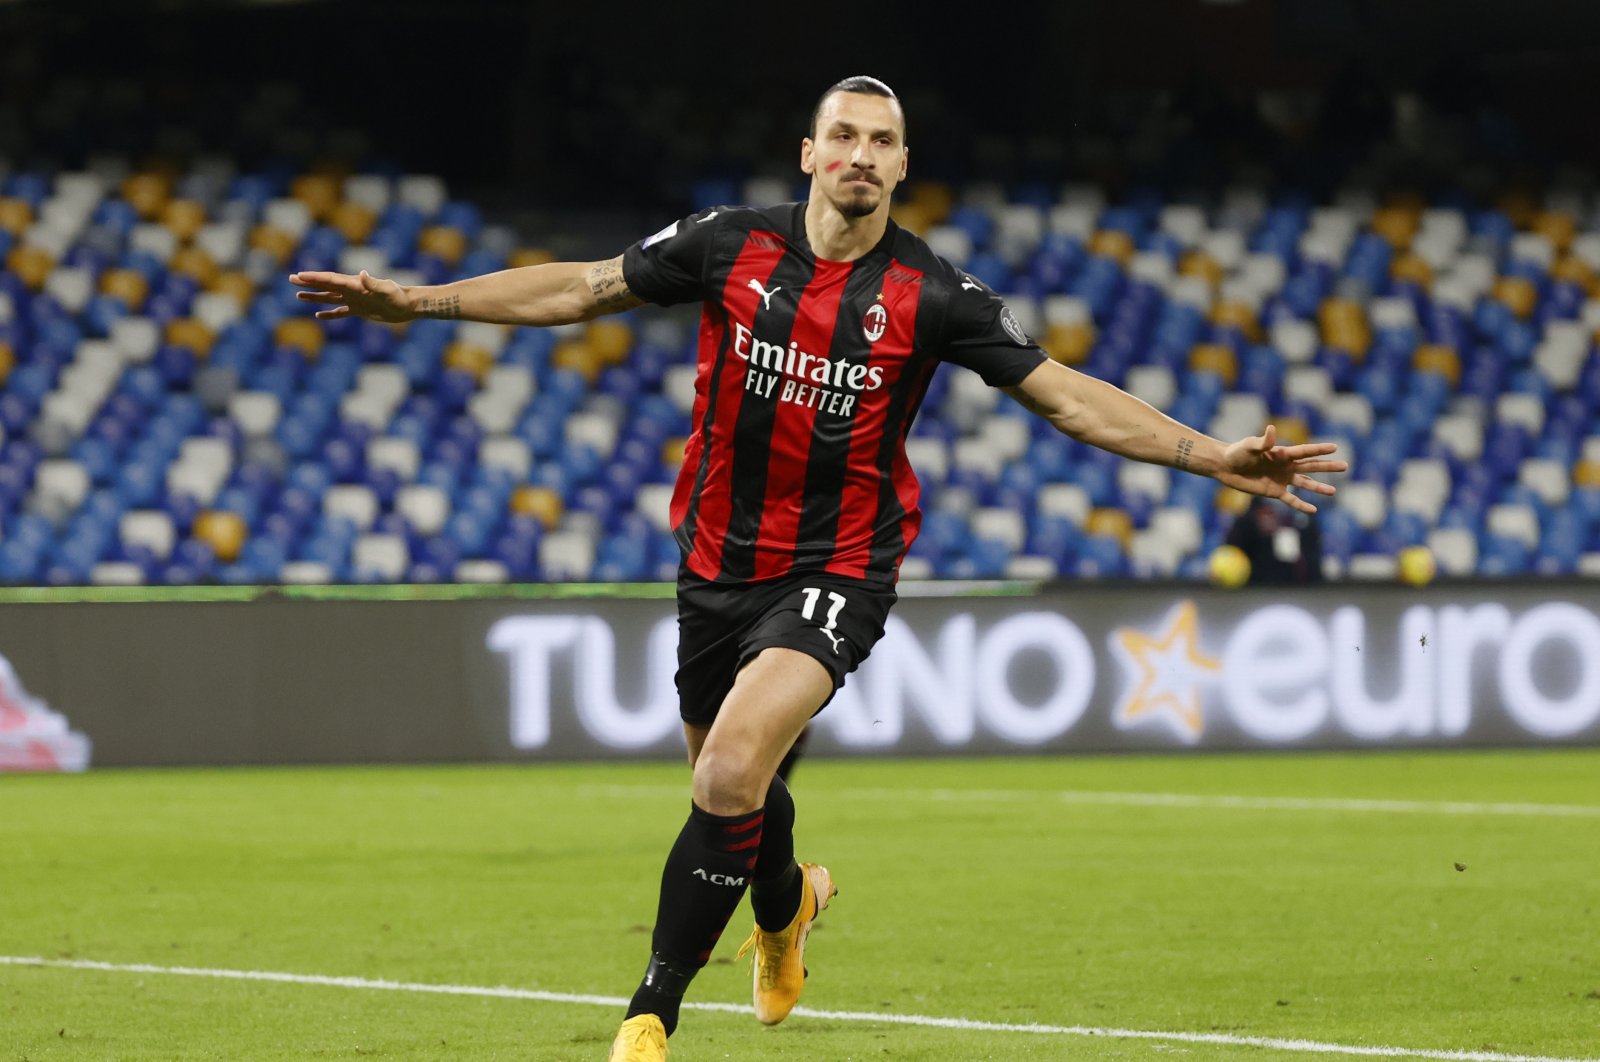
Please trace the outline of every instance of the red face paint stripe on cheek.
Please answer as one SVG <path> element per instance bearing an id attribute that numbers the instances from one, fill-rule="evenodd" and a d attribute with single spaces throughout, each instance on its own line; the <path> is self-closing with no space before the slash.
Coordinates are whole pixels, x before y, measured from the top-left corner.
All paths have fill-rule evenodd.
<path id="1" fill-rule="evenodd" d="M 836 161 L 825 166 L 825 172 L 830 174 L 837 171 L 843 165 L 842 161 Z"/>

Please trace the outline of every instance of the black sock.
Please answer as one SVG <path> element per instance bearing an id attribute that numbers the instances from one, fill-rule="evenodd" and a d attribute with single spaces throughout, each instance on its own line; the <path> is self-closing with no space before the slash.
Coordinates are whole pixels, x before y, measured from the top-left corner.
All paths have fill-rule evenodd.
<path id="1" fill-rule="evenodd" d="M 669 1037 L 677 1027 L 680 1007 L 687 987 L 697 970 L 659 954 L 653 954 L 643 980 L 633 996 L 625 1018 L 631 1018 L 640 1014 L 655 1014 L 660 1018 Z"/>
<path id="2" fill-rule="evenodd" d="M 693 805 L 689 817 L 667 859 L 662 878 L 657 918 L 652 939 L 653 960 L 644 980 L 629 1006 L 628 1018 L 644 1012 L 658 1014 L 670 1033 L 676 1027 L 678 1007 L 690 979 L 703 967 L 744 894 L 755 867 L 762 836 L 764 815 L 762 809 L 739 816 L 715 816 Z"/>
<path id="3" fill-rule="evenodd" d="M 764 930 L 775 932 L 787 926 L 799 910 L 803 894 L 803 882 L 794 855 L 793 827 L 795 819 L 795 808 L 791 794 L 781 776 L 773 779 L 767 793 L 766 816 L 751 888 L 751 902 L 757 923 Z"/>

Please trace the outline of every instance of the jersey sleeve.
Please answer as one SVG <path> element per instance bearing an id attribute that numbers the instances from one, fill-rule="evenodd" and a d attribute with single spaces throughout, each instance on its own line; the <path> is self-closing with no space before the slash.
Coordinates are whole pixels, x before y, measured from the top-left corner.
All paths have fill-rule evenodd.
<path id="1" fill-rule="evenodd" d="M 1018 384 L 1048 357 L 1042 348 L 1026 334 L 1015 314 L 992 289 L 964 273 L 955 272 L 945 318 L 941 347 L 941 358 L 977 372 L 992 387 L 1006 387 Z"/>
<path id="2" fill-rule="evenodd" d="M 647 302 L 665 306 L 701 300 L 705 297 L 704 277 L 706 264 L 717 227 L 718 210 L 709 210 L 677 221 L 628 248 L 623 254 L 623 273 L 625 282 L 632 293 Z"/>

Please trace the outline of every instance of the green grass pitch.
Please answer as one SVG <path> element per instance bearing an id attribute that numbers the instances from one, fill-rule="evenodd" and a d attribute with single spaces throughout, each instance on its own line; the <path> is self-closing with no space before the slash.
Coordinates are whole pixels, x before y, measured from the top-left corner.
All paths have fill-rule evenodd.
<path id="1" fill-rule="evenodd" d="M 672 1044 L 673 1062 L 712 1060 L 1292 1059 L 1314 1048 L 1379 1048 L 1378 1056 L 1600 1058 L 1600 749 L 1544 752 L 804 762 L 795 778 L 800 856 L 829 864 L 842 890 L 809 943 L 806 1013 L 768 1030 L 743 1013 L 690 1010 Z M 0 964 L 0 1061 L 206 1059 L 603 1060 L 621 1011 L 574 996 L 626 997 L 644 968 L 661 861 L 688 808 L 685 767 L 650 765 L 97 771 L 80 777 L 0 777 L 0 956 L 114 967 Z M 749 973 L 731 960 L 750 923 L 742 908 L 689 999 L 748 1005 Z M 354 978 L 350 984 L 293 983 L 173 974 L 174 967 Z M 375 990 L 374 982 L 535 990 L 555 999 Z M 934 1027 L 931 1018 L 968 1018 L 982 1028 Z M 1131 1037 L 1121 1033 L 1208 1034 L 1212 1039 Z M 1032 1022 L 1057 1031 L 994 1028 Z"/>

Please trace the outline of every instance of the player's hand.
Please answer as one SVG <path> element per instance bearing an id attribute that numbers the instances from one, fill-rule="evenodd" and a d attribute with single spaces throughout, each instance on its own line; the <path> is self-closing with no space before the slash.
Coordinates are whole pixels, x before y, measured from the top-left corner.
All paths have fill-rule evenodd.
<path id="1" fill-rule="evenodd" d="M 1229 445 L 1223 454 L 1224 468 L 1216 477 L 1223 484 L 1248 493 L 1278 499 L 1303 512 L 1314 513 L 1317 507 L 1292 493 L 1291 488 L 1323 495 L 1334 495 L 1335 487 L 1311 477 L 1315 473 L 1338 473 L 1348 470 L 1346 461 L 1325 459 L 1338 448 L 1334 443 L 1312 443 L 1290 446 L 1277 446 L 1275 425 L 1268 424 L 1261 436 L 1249 437 Z"/>
<path id="2" fill-rule="evenodd" d="M 393 280 L 373 278 L 364 270 L 355 276 L 332 272 L 300 272 L 290 275 L 289 282 L 305 289 L 296 293 L 298 300 L 329 307 L 316 312 L 315 317 L 321 319 L 336 318 L 353 315 L 371 320 L 394 323 L 409 321 L 415 317 L 408 291 Z"/>

